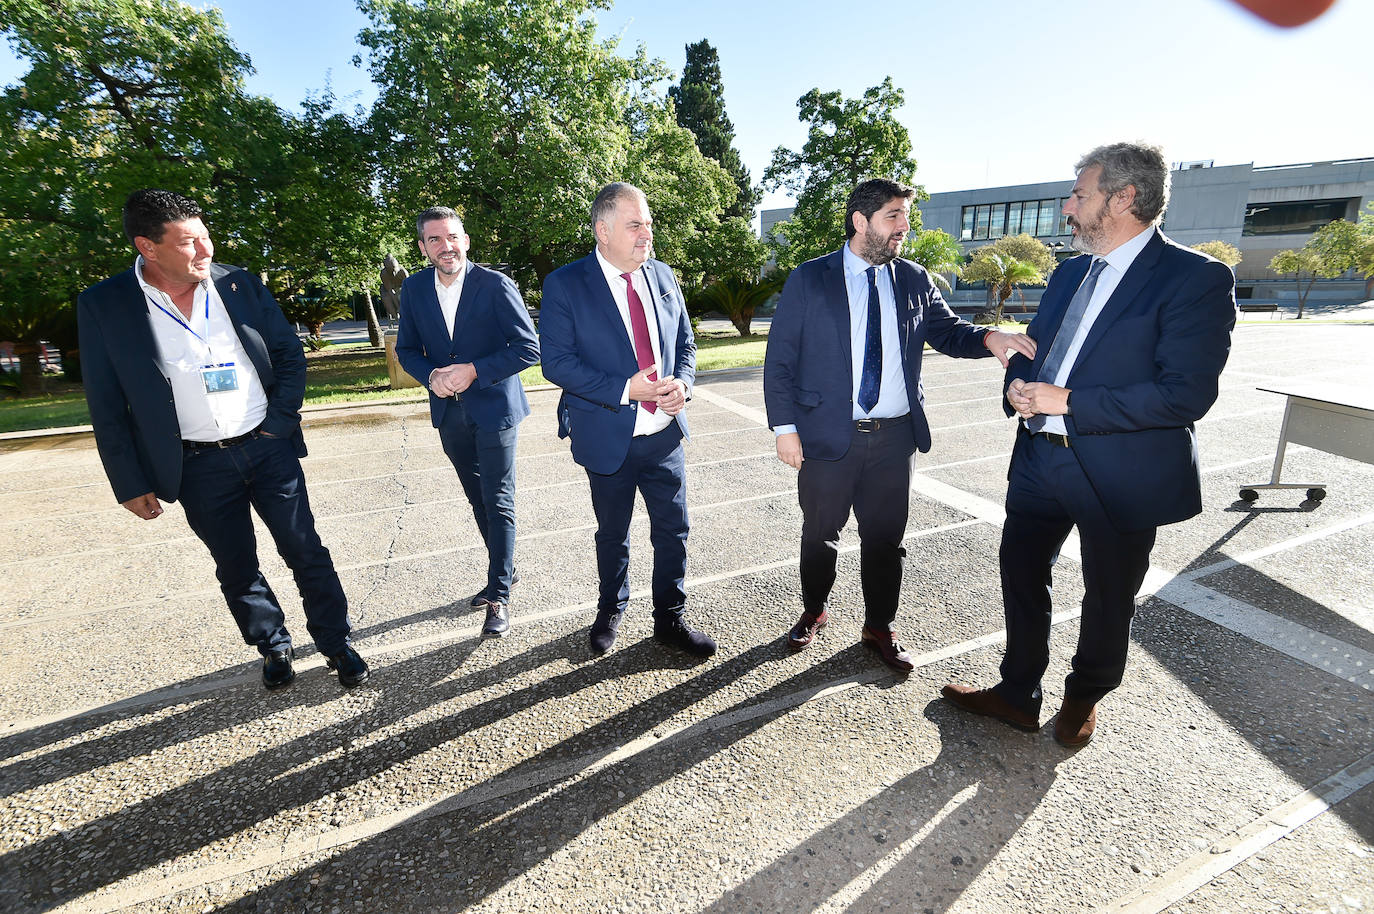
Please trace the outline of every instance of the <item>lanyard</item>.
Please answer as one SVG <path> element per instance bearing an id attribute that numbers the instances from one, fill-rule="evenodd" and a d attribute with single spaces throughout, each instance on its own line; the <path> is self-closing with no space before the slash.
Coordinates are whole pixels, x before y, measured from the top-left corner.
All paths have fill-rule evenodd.
<path id="1" fill-rule="evenodd" d="M 158 301 L 151 296 L 148 296 L 150 302 L 161 311 L 172 319 L 187 332 L 194 336 L 208 347 L 210 346 L 208 338 L 210 334 L 209 293 L 207 289 L 205 300 L 205 312 L 206 336 L 202 337 L 178 314 L 165 307 Z M 194 315 L 194 299 L 192 313 Z"/>

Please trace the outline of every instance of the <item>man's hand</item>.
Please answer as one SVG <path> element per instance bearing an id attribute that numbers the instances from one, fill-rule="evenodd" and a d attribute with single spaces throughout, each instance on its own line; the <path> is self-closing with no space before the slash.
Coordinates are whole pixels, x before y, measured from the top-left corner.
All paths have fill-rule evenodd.
<path id="1" fill-rule="evenodd" d="M 1023 392 L 1026 382 L 1018 377 L 1011 381 L 1006 392 L 1006 399 L 1016 413 L 1023 419 L 1028 419 L 1034 414 L 1029 401 Z"/>
<path id="2" fill-rule="evenodd" d="M 121 503 L 125 508 L 140 518 L 146 520 L 153 520 L 162 514 L 164 510 L 153 492 L 149 492 Z"/>
<path id="3" fill-rule="evenodd" d="M 789 433 L 776 436 L 776 448 L 778 456 L 781 461 L 795 469 L 800 469 L 803 459 L 802 449 L 799 434 L 795 433 Z"/>
<path id="4" fill-rule="evenodd" d="M 1003 367 L 1007 367 L 1012 351 L 1018 352 L 1030 359 L 1034 359 L 1036 348 L 1036 341 L 1023 333 L 1009 333 L 998 331 L 992 331 L 984 336 L 984 344 L 997 358 Z"/>
<path id="5" fill-rule="evenodd" d="M 633 401 L 658 401 L 660 381 L 649 376 L 656 373 L 656 369 L 651 367 L 642 370 L 634 375 L 629 380 L 628 398 Z"/>
<path id="6" fill-rule="evenodd" d="M 1068 412 L 1069 389 L 1044 382 L 1031 382 L 1023 385 L 1020 392 L 1025 399 L 1032 414 L 1063 415 Z"/>
<path id="7" fill-rule="evenodd" d="M 657 383 L 659 391 L 656 401 L 658 409 L 670 416 L 676 416 L 686 406 L 686 386 L 684 382 L 669 375 Z"/>
<path id="8" fill-rule="evenodd" d="M 460 363 L 435 369 L 430 375 L 429 384 L 431 391 L 442 398 L 448 397 L 463 393 L 476 381 L 476 367 L 471 363 Z"/>

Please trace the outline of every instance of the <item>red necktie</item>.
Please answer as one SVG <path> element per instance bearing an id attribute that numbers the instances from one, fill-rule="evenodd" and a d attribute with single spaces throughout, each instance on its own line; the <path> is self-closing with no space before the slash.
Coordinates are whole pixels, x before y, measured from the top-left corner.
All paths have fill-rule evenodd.
<path id="1" fill-rule="evenodd" d="M 643 304 L 636 291 L 631 280 L 632 274 L 626 273 L 620 275 L 627 283 L 628 294 L 627 296 L 636 357 L 638 366 L 641 370 L 652 367 L 655 363 L 653 348 L 650 339 L 647 321 Z M 651 413 L 656 412 L 657 406 L 654 401 L 642 401 L 641 406 Z M 652 372 L 646 377 L 650 380 L 657 380 L 657 372 Z"/>

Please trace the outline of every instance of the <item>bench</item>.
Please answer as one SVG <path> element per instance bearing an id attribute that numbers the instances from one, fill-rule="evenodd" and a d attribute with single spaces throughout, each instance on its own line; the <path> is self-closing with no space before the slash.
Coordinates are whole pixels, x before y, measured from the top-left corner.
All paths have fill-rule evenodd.
<path id="1" fill-rule="evenodd" d="M 1238 307 L 1241 314 L 1256 313 L 1267 313 L 1272 314 L 1277 312 L 1279 307 L 1276 303 L 1261 304 L 1241 303 Z"/>

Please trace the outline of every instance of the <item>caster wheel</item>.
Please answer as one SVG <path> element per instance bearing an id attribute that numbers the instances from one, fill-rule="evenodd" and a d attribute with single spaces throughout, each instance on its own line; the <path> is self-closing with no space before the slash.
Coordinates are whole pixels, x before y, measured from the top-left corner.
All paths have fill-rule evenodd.
<path id="1" fill-rule="evenodd" d="M 1252 502 L 1256 501 L 1258 497 L 1258 493 L 1256 490 L 1247 488 L 1239 490 L 1239 495 L 1240 499 L 1246 502 Z"/>
<path id="2" fill-rule="evenodd" d="M 1308 500 L 1320 502 L 1326 495 L 1326 491 L 1324 488 L 1316 487 L 1307 489 L 1306 494 Z"/>

